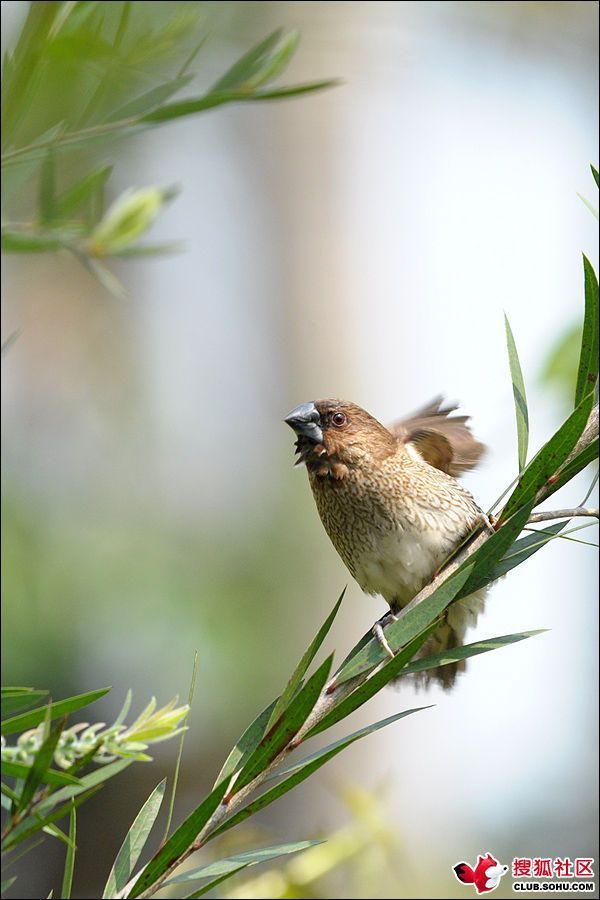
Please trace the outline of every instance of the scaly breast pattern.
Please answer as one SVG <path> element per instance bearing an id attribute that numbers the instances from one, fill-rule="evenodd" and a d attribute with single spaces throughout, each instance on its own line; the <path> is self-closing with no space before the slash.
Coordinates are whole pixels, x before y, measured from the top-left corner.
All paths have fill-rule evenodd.
<path id="1" fill-rule="evenodd" d="M 480 511 L 472 496 L 453 478 L 405 454 L 379 461 L 372 471 L 367 466 L 352 470 L 342 481 L 309 472 L 310 482 L 322 522 L 334 546 L 352 575 L 366 593 L 382 595 L 393 609 L 403 607 L 428 581 L 452 550 L 473 527 Z"/>

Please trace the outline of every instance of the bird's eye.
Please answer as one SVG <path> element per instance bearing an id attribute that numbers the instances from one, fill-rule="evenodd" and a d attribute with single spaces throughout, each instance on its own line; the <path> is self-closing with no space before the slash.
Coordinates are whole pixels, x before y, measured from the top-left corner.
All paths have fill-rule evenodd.
<path id="1" fill-rule="evenodd" d="M 340 412 L 337 412 L 332 415 L 331 421 L 336 427 L 340 427 L 344 426 L 347 422 L 347 418 L 345 414 Z"/>

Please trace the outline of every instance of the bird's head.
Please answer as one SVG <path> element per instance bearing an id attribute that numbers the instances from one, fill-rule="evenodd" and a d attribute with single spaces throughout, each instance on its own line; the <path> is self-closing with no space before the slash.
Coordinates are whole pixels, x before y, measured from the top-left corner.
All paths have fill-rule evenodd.
<path id="1" fill-rule="evenodd" d="M 290 412 L 284 420 L 297 434 L 296 448 L 298 455 L 297 464 L 305 463 L 308 469 L 318 475 L 331 475 L 338 480 L 344 478 L 352 468 L 364 466 L 394 453 L 397 447 L 397 439 L 380 423 L 362 408 L 348 401 L 326 399 L 302 404 Z"/>

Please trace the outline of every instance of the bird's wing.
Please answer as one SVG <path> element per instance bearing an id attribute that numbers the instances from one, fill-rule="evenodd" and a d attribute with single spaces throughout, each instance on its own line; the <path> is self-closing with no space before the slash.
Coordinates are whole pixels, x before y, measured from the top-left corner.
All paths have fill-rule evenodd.
<path id="1" fill-rule="evenodd" d="M 444 399 L 440 396 L 418 411 L 390 426 L 390 431 L 406 444 L 412 444 L 427 463 L 455 477 L 475 467 L 486 450 L 485 445 L 476 440 L 467 424 L 469 417 L 462 415 L 450 415 L 459 407 L 455 404 L 444 404 Z"/>

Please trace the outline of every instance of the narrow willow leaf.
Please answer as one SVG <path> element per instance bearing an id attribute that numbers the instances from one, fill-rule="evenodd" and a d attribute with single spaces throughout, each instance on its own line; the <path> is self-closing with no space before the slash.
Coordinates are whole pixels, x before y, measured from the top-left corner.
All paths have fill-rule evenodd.
<path id="1" fill-rule="evenodd" d="M 55 838 L 63 843 L 68 847 L 74 846 L 68 835 L 63 832 L 56 824 L 51 824 L 46 826 L 42 829 L 43 833 Z"/>
<path id="2" fill-rule="evenodd" d="M 65 218 L 69 216 L 77 210 L 92 197 L 94 193 L 104 186 L 112 171 L 113 165 L 106 165 L 90 173 L 74 184 L 64 193 L 59 197 L 56 203 L 56 212 L 57 218 Z"/>
<path id="3" fill-rule="evenodd" d="M 234 788 L 236 792 L 249 783 L 269 765 L 272 761 L 289 743 L 297 733 L 310 714 L 327 680 L 331 667 L 333 656 L 330 656 L 307 681 L 300 691 L 295 696 L 278 722 L 265 736 L 242 768 L 235 782 Z"/>
<path id="4" fill-rule="evenodd" d="M 539 490 L 548 486 L 549 479 L 554 477 L 573 449 L 585 428 L 593 405 L 593 394 L 588 394 L 554 435 L 540 450 L 523 471 L 516 487 L 502 511 L 500 519 L 504 520 L 518 509 L 534 501 Z"/>
<path id="5" fill-rule="evenodd" d="M 271 714 L 265 730 L 268 731 L 278 720 L 289 704 L 328 633 L 340 607 L 345 593 L 344 588 L 332 611 L 303 655 L 276 704 Z"/>
<path id="6" fill-rule="evenodd" d="M 141 244 L 123 248 L 117 251 L 110 252 L 111 258 L 131 258 L 150 257 L 168 255 L 182 252 L 186 246 L 185 242 L 177 241 L 149 244 Z"/>
<path id="7" fill-rule="evenodd" d="M 258 101 L 265 100 L 275 100 L 287 97 L 291 97 L 322 90 L 341 85 L 343 83 L 338 79 L 324 79 L 324 80 L 302 84 L 298 84 L 285 87 L 270 89 L 266 91 L 256 91 L 245 99 Z"/>
<path id="8" fill-rule="evenodd" d="M 446 665 L 451 664 L 521 641 L 545 632 L 546 628 L 532 631 L 506 635 L 493 638 L 460 647 L 454 648 L 416 660 L 405 667 L 400 674 L 402 676 L 440 667 Z"/>
<path id="9" fill-rule="evenodd" d="M 421 634 L 411 641 L 391 659 L 375 672 L 368 680 L 364 682 L 355 690 L 332 708 L 328 714 L 307 734 L 307 738 L 312 737 L 326 730 L 349 715 L 365 703 L 382 689 L 391 680 L 398 677 L 402 670 L 418 652 L 431 634 L 436 630 L 438 622 L 435 622 Z"/>
<path id="10" fill-rule="evenodd" d="M 166 778 L 155 788 L 140 810 L 126 836 L 120 848 L 102 894 L 103 899 L 113 897 L 125 887 L 137 862 L 160 810 L 166 786 Z"/>
<path id="11" fill-rule="evenodd" d="M 1 707 L 1 714 L 3 719 L 19 710 L 33 705 L 46 696 L 49 692 L 44 690 L 22 689 L 3 689 L 0 703 Z"/>
<path id="12" fill-rule="evenodd" d="M 184 821 L 155 854 L 143 870 L 127 896 L 131 898 L 139 897 L 146 889 L 153 885 L 156 881 L 180 856 L 194 841 L 199 833 L 223 799 L 228 781 L 224 779 Z"/>
<path id="13" fill-rule="evenodd" d="M 82 782 L 76 776 L 58 770 L 47 768 L 44 777 L 44 783 L 53 787 L 70 786 L 78 785 Z M 22 763 L 16 763 L 12 761 L 1 761 L 1 773 L 6 776 L 25 780 L 28 776 L 31 767 Z"/>
<path id="14" fill-rule="evenodd" d="M 109 692 L 111 688 L 106 688 L 77 695 L 58 702 L 52 703 L 52 718 L 55 719 L 71 713 L 91 704 Z M 48 705 L 8 718 L 2 722 L 2 733 L 5 735 L 27 730 L 34 728 L 43 721 L 47 713 Z"/>
<path id="15" fill-rule="evenodd" d="M 469 578 L 456 595 L 457 600 L 467 597 L 472 593 L 493 582 L 496 578 L 496 566 L 508 551 L 527 523 L 533 505 L 531 501 L 511 517 L 468 559 L 468 563 L 472 570 Z"/>
<path id="16" fill-rule="evenodd" d="M 183 75 L 163 84 L 159 85 L 140 95 L 119 108 L 111 114 L 107 121 L 119 121 L 148 113 L 167 101 L 175 94 L 189 84 L 193 79 L 194 75 Z"/>
<path id="17" fill-rule="evenodd" d="M 111 763 L 106 764 L 88 774 L 81 776 L 77 785 L 67 785 L 54 792 L 40 803 L 36 804 L 35 809 L 36 814 L 42 815 L 59 803 L 68 801 L 116 776 L 131 764 L 133 760 L 127 758 L 117 760 Z"/>
<path id="18" fill-rule="evenodd" d="M 386 638 L 393 650 L 398 650 L 418 635 L 432 623 L 451 602 L 471 575 L 471 566 L 457 572 L 440 585 L 433 593 L 396 622 L 389 625 L 385 630 Z M 374 667 L 388 658 L 386 652 L 374 637 L 364 648 L 354 655 L 336 675 L 336 684 L 342 683 Z"/>
<path id="19" fill-rule="evenodd" d="M 296 85 L 283 88 L 261 91 L 256 91 L 247 94 L 240 92 L 227 92 L 219 93 L 215 92 L 198 97 L 167 104 L 143 116 L 140 120 L 140 124 L 166 121 L 190 115 L 228 103 L 273 100 L 300 95 L 336 86 L 340 81 L 333 79 L 328 79 L 322 81 Z"/>
<path id="20" fill-rule="evenodd" d="M 505 556 L 496 565 L 493 575 L 493 581 L 503 576 L 534 554 L 549 541 L 556 537 L 563 528 L 568 524 L 568 520 L 548 525 L 543 532 L 537 531 L 514 542 Z"/>
<path id="21" fill-rule="evenodd" d="M 178 784 L 185 739 L 186 734 L 186 730 L 182 730 L 180 737 L 172 784 L 172 788 L 169 803 L 163 838 L 163 842 L 167 840 L 171 826 Z M 198 661 L 198 651 L 195 649 L 187 704 L 189 712 L 191 711 L 195 690 Z"/>
<path id="22" fill-rule="evenodd" d="M 20 812 L 28 806 L 39 786 L 45 782 L 45 776 L 51 762 L 61 734 L 64 728 L 66 719 L 64 719 L 50 730 L 37 752 L 30 768 L 16 807 L 16 811 Z M 50 719 L 51 712 L 49 708 L 48 713 Z"/>
<path id="23" fill-rule="evenodd" d="M 543 492 L 543 499 L 546 499 L 566 484 L 589 464 L 598 459 L 599 453 L 599 439 L 595 438 L 589 445 L 560 470 L 556 479 L 552 483 L 545 486 Z"/>
<path id="24" fill-rule="evenodd" d="M 53 149 L 49 149 L 46 155 L 41 168 L 38 201 L 39 220 L 42 225 L 48 225 L 56 218 L 56 175 Z"/>
<path id="25" fill-rule="evenodd" d="M 185 900 L 195 900 L 212 890 L 223 882 L 229 879 L 247 867 L 247 863 L 238 867 L 218 877 L 213 879 L 198 889 L 187 895 L 186 896 Z"/>
<path id="26" fill-rule="evenodd" d="M 250 79 L 262 66 L 264 61 L 269 53 L 281 39 L 282 29 L 277 29 L 244 54 L 211 88 L 211 93 L 235 90 Z"/>
<path id="27" fill-rule="evenodd" d="M 587 394 L 594 390 L 598 377 L 599 347 L 599 303 L 598 280 L 591 264 L 584 254 L 583 259 L 584 268 L 585 300 L 584 322 L 575 396 L 575 406 L 578 406 Z"/>
<path id="28" fill-rule="evenodd" d="M 69 814 L 72 805 L 78 807 L 89 799 L 101 786 L 97 786 L 74 798 L 72 802 L 65 803 L 57 809 L 42 818 L 37 816 L 24 818 L 4 839 L 2 843 L 2 850 L 5 851 L 11 849 L 37 833 L 44 830 L 47 826 Z"/>
<path id="29" fill-rule="evenodd" d="M 18 876 L 12 876 L 2 881 L 0 886 L 0 890 L 3 896 L 7 890 L 16 882 Z"/>
<path id="30" fill-rule="evenodd" d="M 254 89 L 269 82 L 274 80 L 277 76 L 283 72 L 297 48 L 300 37 L 299 33 L 296 31 L 291 33 L 283 40 L 279 47 L 256 73 L 244 83 L 244 87 Z"/>
<path id="31" fill-rule="evenodd" d="M 210 840 L 244 821 L 252 815 L 266 807 L 304 781 L 348 746 L 366 736 L 398 720 L 428 707 L 406 710 L 359 730 L 344 738 L 283 769 L 276 770 L 268 779 L 283 778 L 281 782 L 252 801 L 236 813 L 209 835 Z"/>
<path id="32" fill-rule="evenodd" d="M 598 208 L 593 205 L 588 199 L 578 192 L 577 191 L 577 195 L 591 213 L 597 220 L 599 217 Z"/>
<path id="33" fill-rule="evenodd" d="M 69 836 L 70 844 L 67 848 L 65 862 L 62 885 L 61 896 L 62 900 L 70 900 L 71 896 L 74 869 L 76 850 L 76 809 L 72 800 L 69 824 Z"/>
<path id="34" fill-rule="evenodd" d="M 164 882 L 163 887 L 185 883 L 206 877 L 213 877 L 230 873 L 234 869 L 244 866 L 251 866 L 266 862 L 322 844 L 323 841 L 316 840 L 284 844 L 239 853 L 189 871 L 184 874 Z"/>
<path id="35" fill-rule="evenodd" d="M 526 464 L 529 435 L 529 425 L 528 410 L 524 380 L 515 341 L 508 318 L 505 314 L 505 327 L 509 362 L 514 398 L 516 418 L 518 443 L 518 456 L 519 470 L 522 471 Z"/>
<path id="36" fill-rule="evenodd" d="M 2 802 L 3 808 L 7 808 L 10 809 L 10 802 L 8 804 L 3 801 L 5 800 L 15 802 L 18 802 L 18 794 L 4 782 L 0 782 L 0 787 L 2 795 Z"/>
<path id="37" fill-rule="evenodd" d="M 3 227 L 1 235 L 1 248 L 3 252 L 10 253 L 33 253 L 54 252 L 63 247 L 63 239 L 55 235 L 51 232 L 47 234 L 36 234 L 19 231 L 12 231 Z"/>
<path id="38" fill-rule="evenodd" d="M 599 174 L 597 169 L 592 165 L 590 167 L 595 181 L 598 188 L 600 186 L 599 181 Z"/>
<path id="39" fill-rule="evenodd" d="M 266 726 L 277 701 L 274 700 L 253 720 L 233 747 L 216 779 L 215 786 L 224 779 L 240 769 L 257 747 L 266 732 Z"/>

